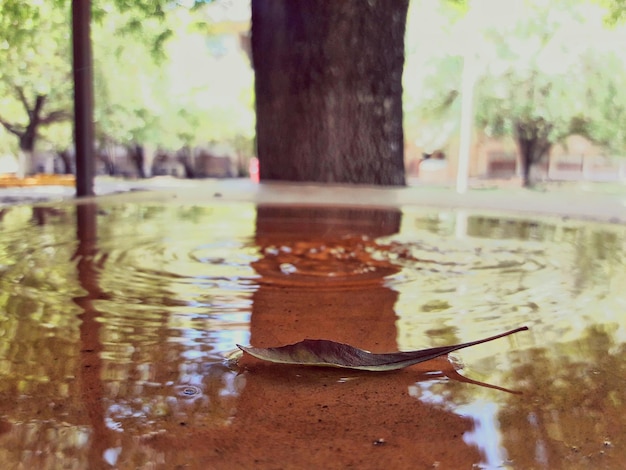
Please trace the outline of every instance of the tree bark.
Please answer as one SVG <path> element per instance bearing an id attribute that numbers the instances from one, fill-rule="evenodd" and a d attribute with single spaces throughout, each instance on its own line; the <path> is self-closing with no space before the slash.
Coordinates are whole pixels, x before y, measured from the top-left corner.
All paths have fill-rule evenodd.
<path id="1" fill-rule="evenodd" d="M 547 123 L 542 119 L 525 122 L 519 121 L 515 123 L 515 138 L 517 142 L 519 150 L 522 175 L 522 183 L 524 187 L 528 187 L 532 185 L 531 174 L 530 174 L 532 166 L 539 162 L 543 156 L 549 152 L 552 144 L 549 138 L 552 129 L 552 125 Z"/>
<path id="2" fill-rule="evenodd" d="M 404 185 L 404 140 L 402 124 L 402 75 L 404 63 L 404 37 L 408 0 L 252 0 L 252 53 L 255 72 L 257 149 L 260 165 L 260 180 L 279 180 Z"/>
<path id="3" fill-rule="evenodd" d="M 116 166 L 110 153 L 102 148 L 96 155 L 99 160 L 104 164 L 105 170 L 107 175 L 111 176 L 115 176 L 117 172 Z"/>
<path id="4" fill-rule="evenodd" d="M 127 152 L 131 159 L 135 167 L 137 173 L 137 177 L 142 179 L 146 179 L 145 164 L 145 153 L 143 145 L 135 144 L 127 147 Z"/>
<path id="5" fill-rule="evenodd" d="M 68 174 L 73 174 L 72 163 L 72 158 L 68 150 L 57 151 L 57 155 L 63 164 L 63 171 L 62 169 L 63 174 L 70 175 Z"/>
<path id="6" fill-rule="evenodd" d="M 183 166 L 185 174 L 185 178 L 189 179 L 193 179 L 196 177 L 196 173 L 193 160 L 194 158 L 192 151 L 187 145 L 176 152 L 176 157 L 179 163 L 181 163 Z"/>

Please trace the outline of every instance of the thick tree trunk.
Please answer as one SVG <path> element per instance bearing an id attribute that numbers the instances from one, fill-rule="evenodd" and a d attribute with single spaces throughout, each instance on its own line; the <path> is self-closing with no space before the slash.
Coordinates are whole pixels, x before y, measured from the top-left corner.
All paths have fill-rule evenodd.
<path id="1" fill-rule="evenodd" d="M 33 158 L 38 131 L 41 119 L 41 113 L 46 100 L 46 96 L 38 95 L 31 110 L 27 107 L 25 98 L 22 93 L 23 102 L 29 117 L 28 125 L 24 129 L 18 137 L 19 143 L 20 153 L 18 157 L 18 177 L 23 178 L 34 173 Z"/>
<path id="2" fill-rule="evenodd" d="M 279 180 L 404 185 L 404 149 L 402 119 L 402 76 L 404 61 L 404 37 L 408 0 L 252 0 L 252 52 L 256 78 L 257 144 L 261 180 Z"/>
<path id="3" fill-rule="evenodd" d="M 531 171 L 532 166 L 539 162 L 544 155 L 548 154 L 552 144 L 548 138 L 553 127 L 542 119 L 526 122 L 517 122 L 515 125 L 515 138 L 518 144 L 521 169 L 522 183 L 524 187 L 532 186 Z"/>
<path id="4" fill-rule="evenodd" d="M 63 168 L 62 173 L 65 174 L 73 174 L 72 162 L 72 158 L 69 151 L 68 150 L 65 150 L 57 152 L 57 155 L 63 164 Z"/>
<path id="5" fill-rule="evenodd" d="M 115 148 L 108 147 L 104 145 L 96 151 L 96 158 L 102 162 L 104 166 L 106 174 L 110 176 L 116 176 L 117 170 L 113 156 L 113 152 L 115 152 Z"/>
<path id="6" fill-rule="evenodd" d="M 137 174 L 138 178 L 142 179 L 146 178 L 145 165 L 145 155 L 144 146 L 137 144 L 127 147 L 127 151 L 135 167 Z"/>
<path id="7" fill-rule="evenodd" d="M 193 158 L 193 154 L 192 150 L 188 147 L 183 147 L 176 153 L 176 157 L 179 163 L 181 163 L 183 166 L 185 174 L 185 178 L 189 179 L 193 179 L 196 177 L 196 173 Z"/>
<path id="8" fill-rule="evenodd" d="M 33 163 L 33 150 L 23 150 L 21 147 L 18 151 L 17 161 L 18 163 L 16 176 L 21 179 L 34 174 Z"/>

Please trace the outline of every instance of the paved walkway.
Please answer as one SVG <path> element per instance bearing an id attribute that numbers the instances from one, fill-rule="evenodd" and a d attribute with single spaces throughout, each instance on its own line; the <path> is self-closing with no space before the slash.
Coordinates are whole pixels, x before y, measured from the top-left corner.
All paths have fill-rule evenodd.
<path id="1" fill-rule="evenodd" d="M 561 216 L 616 223 L 626 223 L 626 185 L 611 183 L 553 183 L 537 189 L 512 188 L 489 186 L 490 182 L 483 182 L 480 187 L 475 186 L 464 194 L 459 194 L 451 187 L 418 185 L 401 188 L 390 188 L 363 186 L 277 183 L 256 184 L 246 179 L 218 180 L 185 180 L 170 178 L 156 178 L 145 180 L 129 181 L 107 178 L 98 178 L 96 182 L 96 193 L 102 196 L 118 198 L 122 196 L 126 200 L 147 199 L 189 201 L 244 201 L 273 204 L 335 204 L 359 206 L 390 206 L 405 205 L 452 209 L 485 210 L 498 212 Z M 74 188 L 53 185 L 21 188 L 0 188 L 0 205 L 64 200 L 73 198 Z M 124 196 L 113 195 L 124 192 Z"/>

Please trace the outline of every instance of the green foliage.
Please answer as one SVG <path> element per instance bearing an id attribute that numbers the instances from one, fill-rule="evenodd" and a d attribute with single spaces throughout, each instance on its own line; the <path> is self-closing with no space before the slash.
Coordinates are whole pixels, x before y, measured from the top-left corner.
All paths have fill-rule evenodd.
<path id="1" fill-rule="evenodd" d="M 578 134 L 583 134 L 603 145 L 613 153 L 622 154 L 626 151 L 626 129 L 624 125 L 626 121 L 626 75 L 625 70 L 626 64 L 624 57 L 613 51 L 604 51 L 588 57 L 586 61 L 587 73 L 592 81 L 598 85 L 586 90 L 587 100 L 598 105 L 590 108 L 587 113 L 581 113 L 572 123 L 572 127 L 578 127 Z"/>
<path id="2" fill-rule="evenodd" d="M 224 35 L 214 34 L 210 15 L 204 11 L 208 2 L 158 1 L 92 0 L 92 36 L 94 63 L 96 133 L 100 140 L 124 145 L 149 144 L 175 150 L 185 145 L 196 145 L 212 140 L 228 140 L 243 148 L 252 140 L 254 125 L 252 88 L 253 76 L 247 58 L 232 45 L 237 41 L 236 30 Z M 71 2 L 64 0 L 45 2 L 27 2 L 7 0 L 0 3 L 0 62 L 4 65 L 0 71 L 0 119 L 14 128 L 24 129 L 29 124 L 29 110 L 40 96 L 44 99 L 43 117 L 53 114 L 54 119 L 44 120 L 37 132 L 39 149 L 65 149 L 71 145 L 72 135 L 73 90 L 71 68 Z M 15 137 L 4 126 L 0 134 L 0 151 L 15 153 Z M 211 52 L 228 42 L 229 54 Z"/>
<path id="3" fill-rule="evenodd" d="M 30 2 L 21 0 L 3 0 L 0 4 L 0 50 L 5 51 L 12 47 L 14 47 L 31 36 L 33 25 L 38 24 L 41 18 L 41 10 Z"/>
<path id="4" fill-rule="evenodd" d="M 412 140 L 429 152 L 443 147 L 458 127 L 458 117 L 460 110 L 458 96 L 460 92 L 460 80 L 463 64 L 462 58 L 457 52 L 451 39 L 455 25 L 464 15 L 464 9 L 459 10 L 456 5 L 464 2 L 431 2 L 427 0 L 412 0 L 409 7 L 405 44 L 406 56 L 403 80 L 404 88 L 403 104 L 404 110 L 404 126 L 407 139 Z"/>
<path id="5" fill-rule="evenodd" d="M 413 6 L 420 9 L 414 16 L 425 15 L 421 26 L 433 30 L 440 27 L 448 35 L 437 37 L 431 32 L 430 41 L 440 46 L 434 52 L 423 51 L 419 63 L 409 54 L 407 67 L 425 67 L 430 73 L 419 80 L 422 87 L 418 99 L 406 100 L 408 120 L 419 116 L 422 122 L 447 123 L 451 136 L 458 122 L 461 85 L 460 61 L 465 61 L 476 79 L 475 94 L 475 126 L 494 136 L 515 136 L 520 129 L 533 129 L 551 144 L 574 132 L 583 134 L 617 152 L 626 152 L 623 125 L 626 108 L 626 66 L 625 29 L 617 26 L 609 30 L 603 22 L 605 11 L 596 3 L 584 0 L 564 0 L 548 2 L 533 0 L 501 2 L 487 0 L 482 2 L 467 2 L 467 14 L 461 17 L 449 4 L 440 4 L 436 13 L 424 1 Z M 429 36 L 422 36 L 421 41 L 428 42 Z"/>
<path id="6" fill-rule="evenodd" d="M 626 0 L 598 0 L 598 3 L 602 4 L 607 10 L 606 23 L 613 26 L 617 25 L 626 21 Z"/>
<path id="7" fill-rule="evenodd" d="M 54 7 L 52 3 L 44 2 L 35 11 L 29 2 L 22 2 L 11 11 L 11 2 L 1 4 L 5 14 L 10 11 L 14 12 L 19 25 L 0 40 L 6 47 L 0 48 L 0 63 L 4 64 L 0 72 L 0 122 L 11 135 L 11 139 L 26 133 L 29 125 L 35 118 L 44 126 L 69 120 L 71 116 L 72 96 L 70 33 L 67 28 L 68 19 L 67 13 Z M 6 33 L 6 24 L 10 22 L 10 17 L 3 16 L 3 24 L 0 30 Z M 28 145 L 27 138 L 19 144 Z M 37 103 L 41 104 L 37 113 Z"/>
<path id="8" fill-rule="evenodd" d="M 195 12 L 184 9 L 168 12 L 165 25 L 173 34 L 162 50 L 163 58 L 156 58 L 150 53 L 154 45 L 145 41 L 129 41 L 127 37 L 116 34 L 117 25 L 109 21 L 94 27 L 94 71 L 96 86 L 96 119 L 99 136 L 122 144 L 149 143 L 163 148 L 176 149 L 186 145 L 197 145 L 210 140 L 235 140 L 240 136 L 252 139 L 254 125 L 252 93 L 253 75 L 245 56 L 232 50 L 233 36 L 207 36 L 206 31 L 198 27 L 198 18 Z M 211 55 L 211 46 L 225 42 L 230 52 L 221 56 Z M 149 35 L 159 30 L 160 25 L 143 24 Z M 125 25 L 125 18 L 120 18 L 119 22 Z"/>
<path id="9" fill-rule="evenodd" d="M 477 88 L 477 124 L 489 133 L 497 135 L 513 135 L 517 127 L 534 125 L 552 143 L 570 134 L 572 121 L 588 112 L 589 107 L 597 104 L 588 102 L 586 92 L 592 84 L 588 73 L 584 73 L 586 54 L 582 44 L 572 44 L 571 32 L 576 31 L 594 34 L 600 26 L 600 15 L 596 15 L 598 22 L 593 25 L 583 20 L 583 12 L 587 6 L 581 3 L 560 10 L 552 3 L 546 8 L 538 4 L 529 10 L 510 27 L 497 26 L 487 30 L 488 36 L 496 45 L 494 57 L 487 74 L 482 77 Z"/>

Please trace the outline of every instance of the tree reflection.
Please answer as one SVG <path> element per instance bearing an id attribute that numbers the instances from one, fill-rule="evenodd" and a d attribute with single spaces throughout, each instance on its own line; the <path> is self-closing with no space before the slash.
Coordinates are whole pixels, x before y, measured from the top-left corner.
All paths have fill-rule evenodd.
<path id="1" fill-rule="evenodd" d="M 80 322 L 80 369 L 77 375 L 80 380 L 82 402 L 89 420 L 92 432 L 90 442 L 89 461 L 95 464 L 102 461 L 105 452 L 111 445 L 111 432 L 105 424 L 104 387 L 102 380 L 103 361 L 101 355 L 103 348 L 100 338 L 102 324 L 98 320 L 101 314 L 94 306 L 93 301 L 105 297 L 98 283 L 99 275 L 97 237 L 97 205 L 92 203 L 77 204 L 76 211 L 76 235 L 78 243 L 75 257 L 77 261 L 77 271 L 79 283 L 86 292 L 83 296 L 75 297 L 74 301 L 83 311 L 79 316 Z M 104 259 L 99 262 L 104 263 Z"/>
<path id="2" fill-rule="evenodd" d="M 446 358 L 397 372 L 380 374 L 266 365 L 247 358 L 237 370 L 222 357 L 237 342 L 247 342 L 248 324 L 253 346 L 273 346 L 316 337 L 345 342 L 377 352 L 398 350 L 398 341 L 414 341 L 416 347 L 457 343 L 501 320 L 451 313 L 458 306 L 499 315 L 504 323 L 530 320 L 535 332 L 565 302 L 582 257 L 593 260 L 584 269 L 594 273 L 594 289 L 585 288 L 594 310 L 574 306 L 580 326 L 618 318 L 622 297 L 608 294 L 602 303 L 597 291 L 615 293 L 623 284 L 623 236 L 605 237 L 602 230 L 560 227 L 550 230 L 528 224 L 521 234 L 532 239 L 529 245 L 514 239 L 474 251 L 471 244 L 423 242 L 424 229 L 395 236 L 401 226 L 400 210 L 259 206 L 254 228 L 252 205 L 240 212 L 225 204 L 216 208 L 130 205 L 108 206 L 100 214 L 94 205 L 80 204 L 76 212 L 76 237 L 68 235 L 67 218 L 48 211 L 24 212 L 2 245 L 4 269 L 0 284 L 0 328 L 6 340 L 0 343 L 0 408 L 7 421 L 0 421 L 0 460 L 19 463 L 24 453 L 50 456 L 26 461 L 32 468 L 66 464 L 136 468 L 163 461 L 168 467 L 223 468 L 264 466 L 321 467 L 329 462 L 360 467 L 461 468 L 496 460 L 485 457 L 488 439 L 496 434 L 497 465 L 508 455 L 516 468 L 558 467 L 561 460 L 576 468 L 603 466 L 618 469 L 623 453 L 625 350 L 616 330 L 589 327 L 580 340 L 514 353 L 509 377 L 504 354 L 493 344 L 493 357 L 480 359 L 481 369 L 469 369 L 467 376 L 525 392 L 520 396 L 466 384 Z M 551 335 L 577 334 L 565 314 L 548 326 Z M 471 297 L 451 289 L 478 270 L 495 274 L 474 277 Z M 499 308 L 536 302 L 527 315 Z M 407 319 L 398 318 L 398 299 L 408 302 Z M 518 273 L 533 255 L 542 263 Z M 523 296 L 517 294 L 522 281 L 533 277 Z M 479 408 L 481 399 L 492 405 L 493 415 Z M 493 434 L 481 434 L 480 423 L 492 425 Z M 547 253 L 561 243 L 566 246 L 561 252 Z M 517 232 L 507 223 L 504 235 Z M 534 245 L 538 235 L 549 237 Z"/>
<path id="3" fill-rule="evenodd" d="M 7 420 L 2 422 L 0 461 L 8 465 L 18 462 L 26 468 L 53 468 L 61 455 L 70 456 L 74 465 L 82 466 L 85 462 L 79 451 L 89 434 L 80 406 L 74 405 L 81 388 L 74 379 L 79 368 L 77 345 L 79 323 L 75 315 L 79 309 L 71 304 L 71 297 L 78 295 L 79 288 L 74 281 L 76 274 L 74 264 L 68 262 L 76 247 L 72 230 L 74 223 L 65 210 L 20 206 L 11 209 L 11 216 L 5 220 L 0 243 L 0 254 L 3 271 L 0 277 L 0 334 L 3 338 L 0 349 L 0 412 Z M 54 225 L 59 221 L 71 223 L 69 234 L 67 225 Z"/>
<path id="4" fill-rule="evenodd" d="M 181 438 L 172 433 L 154 436 L 149 442 L 152 448 L 177 449 L 167 454 L 168 464 L 181 465 L 193 459 L 211 468 L 324 468 L 330 464 L 337 467 L 380 468 L 387 466 L 398 468 L 458 468 L 481 460 L 477 449 L 463 442 L 463 435 L 472 428 L 472 422 L 444 409 L 417 401 L 409 392 L 417 380 L 429 380 L 434 372 L 450 368 L 449 361 L 440 360 L 392 373 L 377 374 L 326 369 L 266 365 L 245 357 L 240 363 L 243 387 L 235 403 L 235 411 L 228 426 L 212 429 L 196 429 Z M 399 229 L 401 214 L 398 210 L 316 209 L 277 207 L 260 207 L 257 213 L 255 241 L 262 255 L 253 265 L 259 276 L 256 280 L 259 286 L 253 297 L 253 310 L 250 323 L 251 343 L 257 346 L 283 344 L 311 337 L 334 339 L 375 351 L 396 351 L 396 315 L 393 307 L 399 294 L 385 285 L 385 277 L 399 270 L 378 251 L 386 248 L 376 242 L 377 238 L 393 234 Z"/>
<path id="5" fill-rule="evenodd" d="M 465 444 L 461 437 L 471 426 L 471 422 L 442 409 L 419 402 L 407 393 L 416 380 L 426 379 L 432 367 L 446 366 L 447 360 L 390 374 L 369 374 L 330 370 L 266 366 L 252 361 L 245 374 L 246 384 L 239 400 L 233 426 L 239 437 L 223 447 L 261 465 L 277 462 L 285 466 L 325 467 L 330 462 L 337 466 L 385 466 L 425 468 L 435 465 L 452 468 L 480 460 L 476 449 Z M 257 213 L 256 241 L 263 256 L 252 265 L 260 275 L 259 288 L 254 294 L 251 324 L 251 343 L 256 346 L 287 344 L 306 338 L 323 338 L 344 342 L 377 352 L 397 350 L 396 316 L 394 308 L 398 293 L 385 285 L 384 278 L 399 271 L 379 251 L 386 248 L 376 243 L 376 238 L 394 234 L 400 229 L 401 213 L 396 210 L 320 209 L 260 207 Z"/>
<path id="6" fill-rule="evenodd" d="M 623 381 L 626 376 L 626 344 L 615 342 L 616 325 L 595 325 L 586 328 L 584 334 L 578 340 L 557 344 L 553 349 L 539 348 L 512 354 L 513 362 L 519 364 L 511 369 L 510 376 L 524 392 L 523 399 L 509 398 L 499 414 L 503 443 L 516 468 L 568 468 L 575 469 L 598 468 L 622 468 L 626 455 L 624 431 L 626 427 L 626 388 Z"/>

